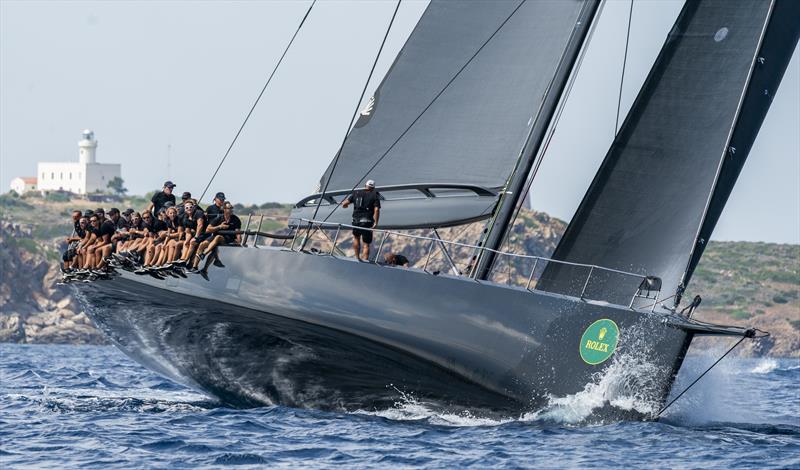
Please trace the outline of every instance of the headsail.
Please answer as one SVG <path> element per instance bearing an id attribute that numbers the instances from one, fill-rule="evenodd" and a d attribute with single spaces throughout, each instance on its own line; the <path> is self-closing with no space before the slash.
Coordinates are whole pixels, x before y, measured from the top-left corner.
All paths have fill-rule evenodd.
<path id="1" fill-rule="evenodd" d="M 723 162 L 719 176 L 702 226 L 683 283 L 687 285 L 696 267 L 740 173 L 757 134 L 765 117 L 800 37 L 800 2 L 794 1 L 778 0 L 775 5 L 750 82 L 729 146 L 731 150 Z"/>
<path id="2" fill-rule="evenodd" d="M 615 140 L 554 254 L 554 259 L 591 264 L 661 277 L 665 296 L 671 295 L 681 283 L 710 199 L 717 205 L 712 210 L 718 212 L 725 199 L 711 198 L 719 170 L 732 156 L 729 140 L 738 122 L 748 125 L 737 130 L 742 135 L 734 157 L 743 162 L 769 103 L 762 101 L 755 110 L 760 117 L 740 116 L 740 111 L 765 33 L 778 25 L 793 22 L 795 31 L 799 23 L 796 15 L 780 18 L 772 13 L 774 2 L 769 0 L 688 0 L 685 5 Z M 587 275 L 564 266 L 552 265 L 547 267 L 537 288 L 558 292 L 580 292 Z M 622 277 L 600 279 L 596 275 L 585 289 L 589 297 L 595 289 L 620 294 L 618 301 L 627 303 L 641 279 Z M 780 45 L 768 55 L 782 66 L 771 69 L 773 92 L 795 46 Z M 729 192 L 733 182 L 726 179 L 717 184 L 718 189 Z"/>
<path id="3" fill-rule="evenodd" d="M 328 180 L 329 191 L 348 190 L 372 178 L 381 186 L 408 185 L 466 185 L 495 190 L 503 186 L 511 173 L 531 127 L 535 124 L 540 106 L 586 0 L 545 0 L 541 1 L 487 0 L 464 2 L 432 0 L 381 84 L 364 108 L 347 139 L 334 171 L 327 170 L 322 181 Z M 497 197 L 487 197 L 475 205 L 475 192 L 462 194 L 477 207 L 457 213 L 469 215 L 464 220 L 489 216 Z M 438 217 L 424 216 L 428 226 L 453 224 L 452 214 L 442 210 Z M 434 103 L 393 147 L 395 142 L 435 98 Z M 418 211 L 437 206 L 423 196 Z M 381 225 L 392 226 L 391 211 L 386 210 Z M 415 226 L 414 221 L 406 218 L 404 226 Z M 344 220 L 349 221 L 346 211 L 340 211 Z M 324 204 L 319 212 L 323 218 L 326 213 Z M 485 42 L 485 47 L 470 61 Z M 298 207 L 295 217 L 303 212 Z"/>

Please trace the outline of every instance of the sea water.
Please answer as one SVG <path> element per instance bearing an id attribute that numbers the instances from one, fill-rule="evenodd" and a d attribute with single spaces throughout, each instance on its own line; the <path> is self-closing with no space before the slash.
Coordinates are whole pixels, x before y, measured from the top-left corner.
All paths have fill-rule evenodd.
<path id="1" fill-rule="evenodd" d="M 390 409 L 331 412 L 273 406 L 243 410 L 226 408 L 205 396 L 163 378 L 139 366 L 111 347 L 13 345 L 0 343 L 0 468 L 32 467 L 67 468 L 192 468 L 234 465 L 238 468 L 321 468 L 337 466 L 352 468 L 422 467 L 427 468 L 507 468 L 520 467 L 602 469 L 617 468 L 800 468 L 800 360 L 727 358 L 667 411 L 659 422 L 616 422 L 585 424 L 585 417 L 608 392 L 609 379 L 600 380 L 574 396 L 555 397 L 547 409 L 500 421 L 468 415 L 435 413 L 409 396 L 398 393 L 398 403 Z M 690 356 L 680 374 L 673 396 L 716 359 L 713 352 Z M 636 402 L 619 405 L 637 407 Z"/>

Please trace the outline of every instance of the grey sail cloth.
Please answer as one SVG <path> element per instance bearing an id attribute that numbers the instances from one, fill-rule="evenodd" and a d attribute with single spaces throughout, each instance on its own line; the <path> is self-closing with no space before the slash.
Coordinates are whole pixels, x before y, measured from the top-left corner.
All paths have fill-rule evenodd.
<path id="1" fill-rule="evenodd" d="M 361 187 L 366 179 L 373 179 L 380 185 L 416 183 L 461 183 L 493 188 L 502 187 L 511 172 L 549 84 L 584 4 L 584 0 L 526 1 L 495 36 L 374 170 L 367 172 L 480 47 L 521 3 L 516 0 L 462 1 L 432 0 L 373 97 L 365 107 L 347 138 L 333 175 L 330 166 L 323 177 L 321 185 L 329 178 L 328 191 Z"/>
<path id="2" fill-rule="evenodd" d="M 700 231 L 697 244 L 685 276 L 684 282 L 687 286 L 691 276 L 700 259 L 710 237 L 747 158 L 748 154 L 775 95 L 782 78 L 800 38 L 800 1 L 792 0 L 778 0 L 775 4 L 759 55 L 759 60 L 754 70 L 730 144 L 733 150 L 724 160 L 707 214 Z"/>
<path id="3" fill-rule="evenodd" d="M 728 140 L 770 10 L 770 0 L 688 0 L 684 6 L 615 140 L 553 255 L 554 259 L 594 265 L 656 276 L 662 279 L 663 298 L 673 294 L 680 282 L 688 263 Z M 588 268 L 550 264 L 545 268 L 537 289 L 576 295 L 585 289 L 585 297 L 627 304 L 642 279 L 595 270 L 587 285 Z"/>

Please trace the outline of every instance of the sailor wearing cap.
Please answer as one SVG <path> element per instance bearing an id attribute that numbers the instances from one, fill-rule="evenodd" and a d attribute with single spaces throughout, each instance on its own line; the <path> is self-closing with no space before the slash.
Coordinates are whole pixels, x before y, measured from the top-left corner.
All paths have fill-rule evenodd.
<path id="1" fill-rule="evenodd" d="M 173 206 L 177 201 L 176 200 L 172 190 L 177 186 L 171 181 L 165 181 L 162 191 L 158 192 L 151 197 L 151 202 L 146 211 L 148 212 L 152 211 L 154 219 L 166 202 L 172 202 Z"/>
<path id="2" fill-rule="evenodd" d="M 373 238 L 373 233 L 372 229 L 376 228 L 379 220 L 380 210 L 380 193 L 375 190 L 375 182 L 372 180 L 368 180 L 365 185 L 364 189 L 355 191 L 343 201 L 342 205 L 346 208 L 352 203 L 354 207 L 352 219 L 355 255 L 358 260 L 369 260 L 370 245 Z"/>
<path id="3" fill-rule="evenodd" d="M 223 209 L 226 198 L 225 194 L 222 192 L 217 192 L 214 198 L 213 203 L 206 208 L 205 212 L 207 216 L 209 222 L 216 218 L 217 216 L 221 216 L 223 213 Z"/>

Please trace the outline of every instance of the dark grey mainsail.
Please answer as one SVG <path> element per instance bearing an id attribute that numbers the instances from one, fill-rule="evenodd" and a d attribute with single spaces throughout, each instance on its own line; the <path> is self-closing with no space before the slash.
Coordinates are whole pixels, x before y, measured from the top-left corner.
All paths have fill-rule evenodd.
<path id="1" fill-rule="evenodd" d="M 379 186 L 425 183 L 463 184 L 486 188 L 500 188 L 505 184 L 516 162 L 531 127 L 535 124 L 540 106 L 586 0 L 482 1 L 460 2 L 433 0 L 424 13 L 388 73 L 350 132 L 334 170 L 329 166 L 320 185 L 330 191 L 347 190 L 360 185 L 367 179 L 375 179 Z M 393 147 L 395 142 L 435 98 L 434 103 Z M 482 216 L 490 215 L 492 198 L 480 211 Z M 485 47 L 470 61 L 485 42 Z M 456 74 L 458 78 L 447 86 Z"/>
<path id="2" fill-rule="evenodd" d="M 769 0 L 689 0 L 685 5 L 626 119 L 554 254 L 555 259 L 603 266 L 661 277 L 665 296 L 674 293 L 686 270 L 723 158 L 731 152 L 728 145 L 772 10 L 773 2 Z M 585 288 L 589 297 L 595 289 L 627 295 L 642 280 L 624 276 L 594 276 L 590 285 L 583 285 L 587 274 L 580 268 L 549 265 L 537 288 L 559 292 L 576 293 Z M 744 158 L 750 145 L 745 145 L 736 151 L 736 158 Z M 756 133 L 750 130 L 748 138 L 751 142 Z"/>

